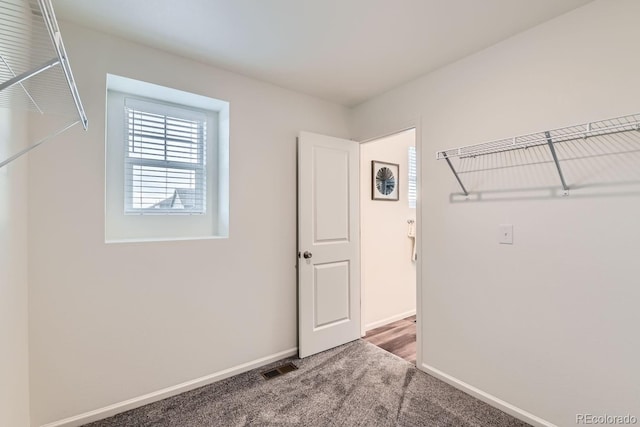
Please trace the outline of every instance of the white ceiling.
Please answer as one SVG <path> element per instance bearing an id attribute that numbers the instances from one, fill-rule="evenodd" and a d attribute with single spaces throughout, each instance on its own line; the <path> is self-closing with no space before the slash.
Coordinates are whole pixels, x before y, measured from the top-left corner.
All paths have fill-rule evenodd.
<path id="1" fill-rule="evenodd" d="M 592 0 L 180 0 L 53 0 L 58 19 L 70 21 L 284 87 L 345 105 L 352 106 L 435 69 L 494 44 L 515 34 L 587 3 Z"/>

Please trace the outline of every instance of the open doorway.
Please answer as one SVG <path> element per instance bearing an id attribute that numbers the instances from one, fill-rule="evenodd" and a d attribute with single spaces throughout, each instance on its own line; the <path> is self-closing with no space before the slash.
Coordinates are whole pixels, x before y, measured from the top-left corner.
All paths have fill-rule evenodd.
<path id="1" fill-rule="evenodd" d="M 360 144 L 361 242 L 362 334 L 365 340 L 415 364 L 416 360 L 416 297 L 417 293 L 416 214 L 417 181 L 416 174 L 416 130 L 413 128 Z"/>

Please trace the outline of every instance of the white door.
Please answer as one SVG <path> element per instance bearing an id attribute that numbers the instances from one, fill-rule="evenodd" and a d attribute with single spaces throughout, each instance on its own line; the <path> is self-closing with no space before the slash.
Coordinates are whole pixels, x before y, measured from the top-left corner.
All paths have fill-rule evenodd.
<path id="1" fill-rule="evenodd" d="M 360 272 L 359 241 L 359 146 L 357 142 L 305 132 L 301 132 L 298 141 L 298 283 L 299 313 L 298 317 L 299 357 L 305 357 L 360 338 Z"/>

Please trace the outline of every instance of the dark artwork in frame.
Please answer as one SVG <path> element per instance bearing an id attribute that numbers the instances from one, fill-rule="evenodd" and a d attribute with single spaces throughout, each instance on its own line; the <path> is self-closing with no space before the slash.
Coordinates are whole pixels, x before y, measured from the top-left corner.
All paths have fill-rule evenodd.
<path id="1" fill-rule="evenodd" d="M 371 163 L 372 167 L 371 186 L 372 195 L 371 196 L 372 200 L 393 201 L 399 201 L 399 165 L 397 164 L 373 160 Z"/>

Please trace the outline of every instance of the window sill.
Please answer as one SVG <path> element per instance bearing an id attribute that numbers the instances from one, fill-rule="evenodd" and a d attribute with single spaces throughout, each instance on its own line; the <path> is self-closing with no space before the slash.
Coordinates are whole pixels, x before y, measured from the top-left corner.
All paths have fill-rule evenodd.
<path id="1" fill-rule="evenodd" d="M 105 239 L 105 244 L 116 244 L 139 243 L 152 243 L 163 242 L 186 241 L 215 240 L 225 240 L 229 238 L 229 236 L 205 236 L 201 237 L 186 237 L 164 238 L 143 238 L 121 239 Z"/>

